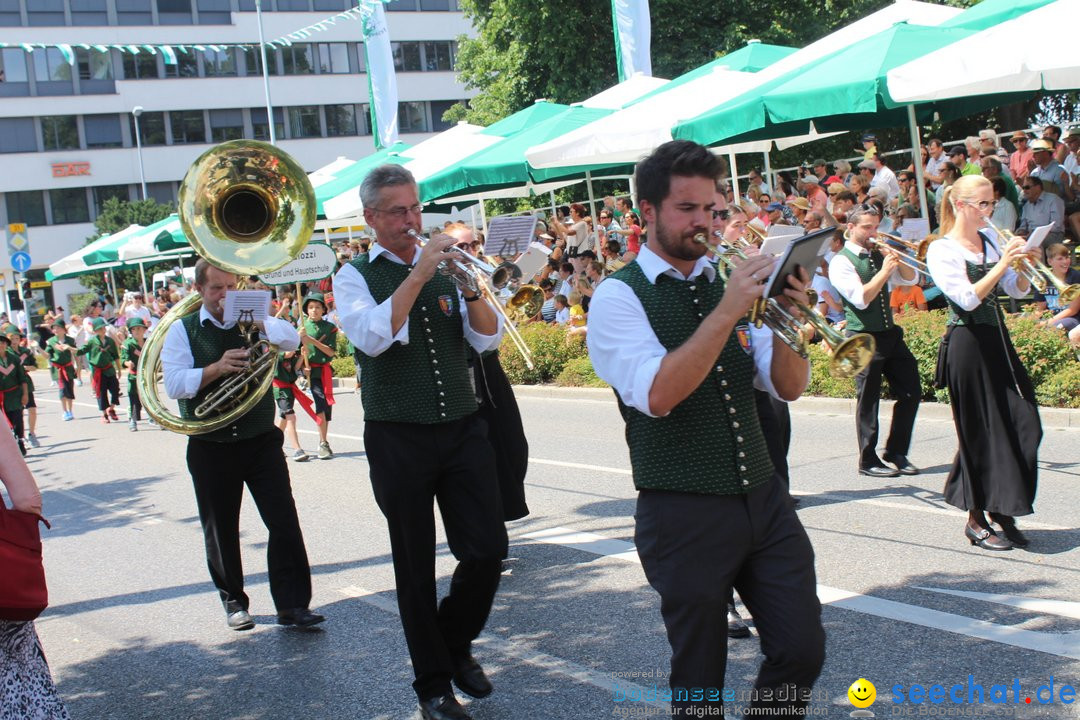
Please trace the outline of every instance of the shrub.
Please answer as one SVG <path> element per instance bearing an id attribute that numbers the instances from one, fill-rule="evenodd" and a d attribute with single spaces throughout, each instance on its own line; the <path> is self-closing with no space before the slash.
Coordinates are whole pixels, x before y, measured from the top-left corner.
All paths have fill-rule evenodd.
<path id="1" fill-rule="evenodd" d="M 827 354 L 819 342 L 810 346 L 809 351 L 809 356 L 811 364 L 811 378 L 805 394 L 819 396 L 839 398 L 855 398 L 855 382 L 853 378 L 845 379 L 840 379 L 832 377 L 829 372 L 829 362 Z"/>
<path id="2" fill-rule="evenodd" d="M 586 355 L 568 361 L 556 379 L 556 384 L 561 386 L 606 388 L 610 386 L 596 375 L 590 357 Z"/>
<path id="3" fill-rule="evenodd" d="M 519 332 L 532 354 L 534 368 L 530 370 L 510 338 L 505 336 L 499 351 L 503 368 L 512 384 L 530 384 L 549 383 L 555 380 L 569 361 L 586 356 L 587 352 L 584 340 L 581 336 L 570 337 L 564 327 L 547 325 L 542 323 L 533 323 L 519 327 Z"/>
<path id="4" fill-rule="evenodd" d="M 1013 316 L 1008 319 L 1007 326 L 1018 355 L 1037 390 L 1044 380 L 1060 371 L 1076 364 L 1075 355 L 1064 333 L 1054 329 L 1037 326 L 1038 318 L 1033 316 Z"/>
<path id="5" fill-rule="evenodd" d="M 1080 408 L 1080 362 L 1074 361 L 1043 378 L 1042 382 L 1036 386 L 1036 396 L 1038 404 L 1051 407 Z"/>
<path id="6" fill-rule="evenodd" d="M 339 377 L 355 377 L 355 366 L 352 353 L 352 347 L 344 333 L 339 330 L 336 337 L 336 354 L 331 360 L 334 376 Z"/>

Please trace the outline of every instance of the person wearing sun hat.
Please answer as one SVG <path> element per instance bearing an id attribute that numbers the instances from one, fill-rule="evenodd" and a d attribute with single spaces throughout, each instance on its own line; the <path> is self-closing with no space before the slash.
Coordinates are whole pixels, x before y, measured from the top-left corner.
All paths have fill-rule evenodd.
<path id="1" fill-rule="evenodd" d="M 320 441 L 318 455 L 319 459 L 330 459 L 333 455 L 327 440 L 328 425 L 332 417 L 332 407 L 335 403 L 333 392 L 333 382 L 331 360 L 336 354 L 337 327 L 325 319 L 328 309 L 324 296 L 321 292 L 312 291 L 304 298 L 301 308 L 305 317 L 298 331 L 310 369 L 309 384 L 317 416 L 320 420 L 318 426 Z"/>
<path id="2" fill-rule="evenodd" d="M 50 364 L 56 371 L 59 396 L 62 409 L 62 417 L 64 421 L 73 420 L 73 410 L 74 392 L 76 372 L 73 353 L 77 350 L 74 340 L 67 336 L 67 328 L 62 318 L 56 318 L 52 324 L 51 329 L 54 334 L 47 342 L 46 351 Z"/>
<path id="3" fill-rule="evenodd" d="M 10 340 L 7 334 L 0 333 L 0 399 L 7 422 L 12 431 L 22 455 L 26 455 L 24 436 L 23 409 L 27 400 L 27 376 L 17 353 L 10 349 Z"/>
<path id="4" fill-rule="evenodd" d="M 119 382 L 117 376 L 117 371 L 120 355 L 116 342 L 106 335 L 107 323 L 103 317 L 94 317 L 91 322 L 91 328 L 94 334 L 77 352 L 78 355 L 86 355 L 93 372 L 92 383 L 99 409 L 102 413 L 102 422 L 107 424 L 111 421 L 119 421 L 114 407 L 119 404 Z"/>
<path id="5" fill-rule="evenodd" d="M 9 324 L 3 329 L 3 333 L 8 336 L 11 345 L 10 350 L 17 355 L 26 375 L 27 395 L 23 405 L 27 412 L 28 425 L 26 439 L 31 448 L 41 447 L 36 435 L 37 409 L 34 394 L 35 387 L 30 372 L 38 367 L 32 350 L 23 343 L 23 334 L 19 327 L 13 324 Z"/>
<path id="6" fill-rule="evenodd" d="M 138 431 L 137 423 L 141 420 L 142 406 L 138 391 L 137 382 L 138 364 L 145 341 L 147 325 L 142 316 L 130 317 L 125 323 L 130 336 L 125 339 L 121 347 L 120 361 L 122 366 L 128 370 L 128 380 L 129 412 L 130 416 L 129 425 L 131 431 Z"/>

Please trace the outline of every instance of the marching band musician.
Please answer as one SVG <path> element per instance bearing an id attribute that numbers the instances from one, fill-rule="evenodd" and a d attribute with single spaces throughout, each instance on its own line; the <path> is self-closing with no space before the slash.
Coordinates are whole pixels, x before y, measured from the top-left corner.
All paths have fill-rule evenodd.
<path id="1" fill-rule="evenodd" d="M 227 626 L 237 631 L 253 629 L 255 623 L 248 611 L 249 599 L 245 593 L 239 536 L 239 519 L 243 490 L 247 486 L 269 532 L 267 552 L 269 582 L 279 625 L 307 627 L 323 622 L 325 618 L 309 609 L 312 590 L 309 564 L 292 493 L 288 468 L 283 453 L 283 434 L 275 425 L 275 402 L 269 390 L 252 409 L 228 427 L 188 438 L 187 465 L 192 477 L 211 578 L 217 588 L 227 616 Z M 235 322 L 224 322 L 225 293 L 236 288 L 237 277 L 201 259 L 196 264 L 195 288 L 204 300 L 199 313 L 190 313 L 169 327 L 160 353 L 167 396 L 178 399 L 182 418 L 195 420 L 194 411 L 220 378 L 248 369 L 249 352 Z M 262 335 L 281 350 L 296 350 L 300 343 L 297 331 L 288 321 L 269 317 L 257 324 Z"/>
<path id="2" fill-rule="evenodd" d="M 895 324 L 888 298 L 888 283 L 911 286 L 917 282 L 917 271 L 901 261 L 899 251 L 886 248 L 882 254 L 874 244 L 881 216 L 876 206 L 868 203 L 855 206 L 848 215 L 846 242 L 829 264 L 829 280 L 838 292 L 846 314 L 846 334 L 867 333 L 875 338 L 876 350 L 868 367 L 856 376 L 857 406 L 857 438 L 860 452 L 858 470 L 861 475 L 883 478 L 918 474 L 918 470 L 907 458 L 921 394 L 917 363 L 903 339 L 903 329 Z M 885 453 L 879 458 L 877 451 L 878 431 L 878 416 L 882 375 L 888 378 L 891 390 L 897 396 Z M 897 467 L 885 466 L 882 460 Z"/>
<path id="3" fill-rule="evenodd" d="M 989 550 L 1002 551 L 1029 545 L 1027 539 L 1016 526 L 1014 517 L 1032 514 L 1037 482 L 1037 451 L 1043 433 L 1032 383 L 1012 344 L 995 296 L 998 285 L 1013 298 L 1026 297 L 1030 281 L 1014 270 L 1011 263 L 1024 258 L 1024 238 L 998 238 L 994 243 L 978 230 L 994 209 L 993 185 L 982 176 L 964 176 L 945 191 L 941 205 L 943 237 L 928 246 L 927 262 L 931 275 L 949 302 L 949 325 L 943 345 L 944 367 L 939 360 L 939 378 L 948 386 L 959 447 L 944 490 L 945 502 L 969 512 L 964 534 L 971 544 Z M 989 511 L 991 526 L 983 513 Z"/>
<path id="4" fill-rule="evenodd" d="M 366 224 L 375 230 L 377 239 L 368 254 L 343 266 L 333 280 L 342 329 L 358 350 L 363 374 L 364 439 L 374 496 L 388 523 L 400 615 L 415 675 L 413 684 L 424 720 L 466 720 L 470 717 L 453 693 L 451 682 L 470 697 L 486 697 L 493 686 L 471 653 L 471 645 L 485 625 L 499 582 L 508 542 L 498 488 L 496 458 L 470 382 L 465 345 L 481 353 L 497 348 L 503 331 L 502 318 L 479 292 L 458 287 L 453 279 L 437 271 L 456 238 L 439 234 L 421 247 L 409 231 L 420 233 L 422 217 L 416 181 L 408 170 L 398 165 L 382 165 L 369 172 L 360 189 Z M 448 595 L 437 604 L 434 557 L 435 533 L 432 505 L 437 498 L 450 550 L 458 561 Z"/>

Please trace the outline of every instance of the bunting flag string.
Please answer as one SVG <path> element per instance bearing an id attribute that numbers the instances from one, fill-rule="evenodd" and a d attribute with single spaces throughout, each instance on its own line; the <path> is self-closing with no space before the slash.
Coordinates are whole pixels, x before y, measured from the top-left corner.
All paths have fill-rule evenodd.
<path id="1" fill-rule="evenodd" d="M 144 53 L 155 55 L 159 53 L 163 56 L 166 65 L 177 65 L 177 52 L 188 55 L 190 50 L 220 52 L 229 48 L 250 49 L 259 47 L 259 42 L 237 43 L 191 44 L 118 44 L 55 43 L 16 43 L 0 42 L 0 48 L 21 48 L 29 54 L 38 49 L 56 48 L 68 64 L 74 66 L 76 59 L 75 48 L 103 53 L 113 50 L 133 55 Z M 311 24 L 265 42 L 267 49 L 284 48 L 312 37 L 316 33 L 323 32 L 336 25 L 339 20 L 360 21 L 369 22 L 379 5 L 384 5 L 391 0 L 359 0 L 357 6 L 335 14 Z"/>

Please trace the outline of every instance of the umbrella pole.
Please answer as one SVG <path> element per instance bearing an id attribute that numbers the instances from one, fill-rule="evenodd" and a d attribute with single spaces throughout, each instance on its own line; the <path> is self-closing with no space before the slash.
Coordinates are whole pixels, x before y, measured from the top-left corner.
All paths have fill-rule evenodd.
<path id="1" fill-rule="evenodd" d="M 768 184 L 775 194 L 777 188 L 772 172 L 769 152 L 765 151 L 763 154 L 763 165 Z"/>
<path id="2" fill-rule="evenodd" d="M 549 197 L 551 205 L 551 217 L 555 217 L 556 209 L 556 202 L 554 192 L 553 190 L 549 190 Z"/>
<path id="3" fill-rule="evenodd" d="M 594 195 L 592 182 L 591 171 L 587 171 L 586 174 L 587 191 L 589 204 L 589 209 L 588 216 L 593 217 L 596 212 Z"/>
<path id="4" fill-rule="evenodd" d="M 486 228 L 487 224 L 486 211 L 484 200 L 480 199 L 481 228 L 486 242 L 486 237 L 487 233 Z"/>
<path id="5" fill-rule="evenodd" d="M 926 185 L 920 150 L 921 143 L 919 130 L 916 120 L 914 104 L 909 104 L 907 108 L 913 156 L 913 165 L 915 170 L 919 200 L 919 205 L 921 209 L 921 217 L 929 223 L 928 203 L 926 197 Z"/>
<path id="6" fill-rule="evenodd" d="M 476 204 L 470 206 L 470 223 L 474 236 L 474 238 L 477 230 L 476 218 Z"/>
<path id="7" fill-rule="evenodd" d="M 145 272 L 144 264 L 140 261 L 139 266 L 142 286 L 142 290 L 145 297 L 148 294 L 147 287 Z"/>
<path id="8" fill-rule="evenodd" d="M 729 150 L 728 156 L 730 168 L 730 172 L 732 183 L 733 196 L 737 204 L 741 196 L 739 186 L 737 165 L 735 153 Z"/>

